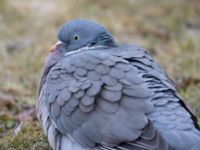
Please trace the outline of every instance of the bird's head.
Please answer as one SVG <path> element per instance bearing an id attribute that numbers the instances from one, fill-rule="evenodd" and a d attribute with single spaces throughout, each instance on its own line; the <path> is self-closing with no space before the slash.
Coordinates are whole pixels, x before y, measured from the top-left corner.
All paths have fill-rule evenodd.
<path id="1" fill-rule="evenodd" d="M 47 58 L 45 62 L 45 67 L 44 65 L 45 70 L 47 70 L 52 66 L 62 59 L 65 54 L 69 52 L 72 52 L 85 47 L 100 47 L 98 46 L 105 47 L 116 47 L 117 45 L 114 39 L 111 34 L 106 28 L 99 24 L 95 22 L 84 19 L 76 19 L 66 23 L 62 26 L 58 32 L 58 42 L 52 46 L 51 51 Z"/>
<path id="2" fill-rule="evenodd" d="M 53 46 L 51 50 L 54 51 L 59 50 L 65 53 L 67 52 L 72 51 L 85 47 L 90 47 L 101 46 L 112 47 L 117 46 L 117 45 L 113 37 L 109 31 L 106 28 L 99 24 L 95 22 L 84 19 L 77 19 L 73 20 L 64 24 L 60 29 L 58 33 L 58 39 L 59 41 Z"/>

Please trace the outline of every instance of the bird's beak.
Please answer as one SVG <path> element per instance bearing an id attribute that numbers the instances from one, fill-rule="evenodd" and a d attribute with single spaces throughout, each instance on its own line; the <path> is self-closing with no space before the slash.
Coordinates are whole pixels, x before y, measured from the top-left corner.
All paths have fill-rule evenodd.
<path id="1" fill-rule="evenodd" d="M 58 41 L 50 48 L 50 52 L 54 52 L 55 51 L 64 44 L 62 43 L 64 42 Z"/>

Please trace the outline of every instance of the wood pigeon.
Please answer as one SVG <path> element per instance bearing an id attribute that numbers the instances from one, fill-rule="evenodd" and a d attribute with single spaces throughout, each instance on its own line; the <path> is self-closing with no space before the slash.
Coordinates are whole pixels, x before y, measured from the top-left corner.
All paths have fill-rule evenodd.
<path id="1" fill-rule="evenodd" d="M 75 19 L 63 25 L 58 32 L 58 41 L 52 48 L 45 62 L 43 72 L 38 90 L 37 113 L 38 118 L 53 150 L 200 150 L 200 129 L 197 123 L 197 119 L 187 108 L 178 93 L 173 83 L 162 68 L 158 65 L 147 51 L 140 47 L 135 45 L 119 45 L 108 30 L 98 23 L 84 19 Z"/>

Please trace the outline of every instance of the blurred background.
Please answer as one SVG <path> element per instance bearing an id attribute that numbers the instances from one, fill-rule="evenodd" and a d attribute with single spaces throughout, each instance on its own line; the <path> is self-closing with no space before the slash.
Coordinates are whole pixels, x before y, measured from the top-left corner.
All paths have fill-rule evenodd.
<path id="1" fill-rule="evenodd" d="M 106 26 L 114 35 L 119 43 L 130 43 L 139 45 L 149 50 L 154 57 L 162 66 L 177 84 L 177 88 L 184 99 L 188 107 L 200 118 L 200 22 L 200 0 L 176 0 L 172 1 L 160 0 L 103 0 L 99 1 L 89 0 L 78 0 L 74 1 L 66 0 L 0 0 L 0 150 L 49 150 L 48 144 L 39 126 L 35 116 L 36 91 L 44 60 L 51 46 L 57 41 L 56 36 L 58 28 L 67 21 L 74 18 L 86 18 L 94 20 Z"/>

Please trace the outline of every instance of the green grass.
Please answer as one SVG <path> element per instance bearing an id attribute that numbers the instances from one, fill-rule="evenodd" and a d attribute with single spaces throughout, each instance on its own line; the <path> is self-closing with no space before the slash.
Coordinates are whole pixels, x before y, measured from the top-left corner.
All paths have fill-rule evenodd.
<path id="1" fill-rule="evenodd" d="M 16 108 L 9 109 L 5 108 L 0 110 L 0 114 L 8 114 L 12 117 L 6 121 L 11 124 L 8 120 L 14 121 L 15 126 L 9 128 L 5 128 L 0 125 L 0 141 L 0 149 L 4 150 L 9 149 L 23 150 L 28 149 L 35 150 L 42 149 L 47 150 L 48 146 L 41 130 L 36 121 L 30 121 L 23 126 L 21 131 L 16 137 L 12 134 L 19 122 L 17 115 L 23 111 L 24 106 L 30 106 L 35 105 L 36 97 L 36 90 L 42 67 L 45 58 L 48 53 L 48 49 L 56 42 L 56 34 L 60 25 L 73 18 L 87 18 L 96 20 L 108 27 L 120 43 L 132 43 L 140 45 L 146 48 L 153 54 L 155 59 L 165 68 L 167 73 L 173 78 L 178 85 L 180 92 L 186 103 L 195 113 L 200 120 L 200 106 L 199 102 L 200 98 L 199 92 L 200 86 L 200 82 L 194 82 L 200 80 L 200 44 L 200 22 L 198 22 L 200 15 L 199 1 L 179 0 L 172 1 L 158 0 L 143 0 L 139 1 L 123 0 L 104 0 L 100 1 L 86 0 L 79 0 L 75 1 L 65 0 L 52 1 L 48 0 L 44 1 L 34 0 L 36 1 L 18 0 L 0 0 L 0 80 L 0 92 L 6 93 L 15 97 L 16 103 Z M 188 85 L 183 82 L 185 78 L 189 78 L 191 81 Z M 187 24 L 192 24 L 192 27 L 188 27 Z"/>
<path id="2" fill-rule="evenodd" d="M 38 123 L 34 122 L 30 122 L 32 123 L 25 124 L 22 126 L 22 130 L 20 131 L 18 135 L 15 135 L 13 130 L 10 130 L 6 137 L 1 140 L 0 141 L 0 146 L 1 144 L 0 150 L 50 150 L 50 148 L 47 142 L 46 143 L 46 139 L 41 131 L 40 127 L 39 127 Z"/>

